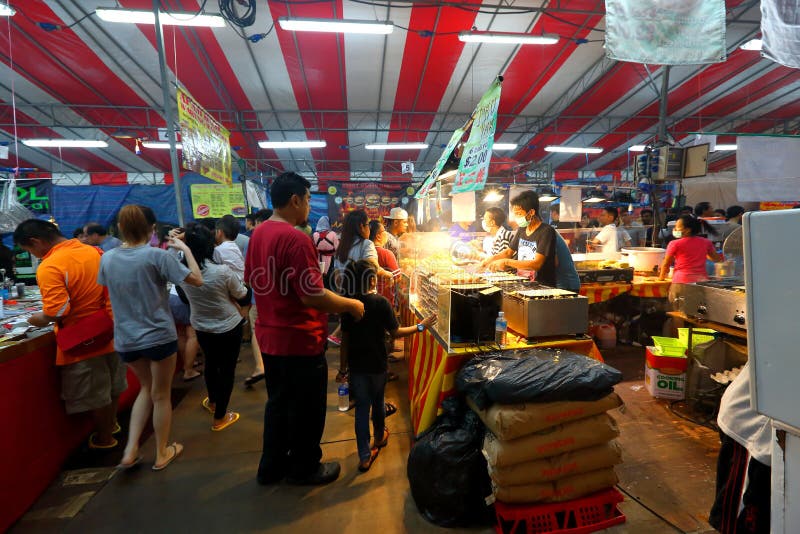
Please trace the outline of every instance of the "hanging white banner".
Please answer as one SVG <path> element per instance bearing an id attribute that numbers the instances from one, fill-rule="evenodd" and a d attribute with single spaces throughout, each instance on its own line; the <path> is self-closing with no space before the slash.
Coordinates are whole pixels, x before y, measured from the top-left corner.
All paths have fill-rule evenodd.
<path id="1" fill-rule="evenodd" d="M 760 136 L 739 136 L 737 140 L 737 197 L 739 201 L 796 201 L 800 195 L 800 138 L 788 138 Z"/>
<path id="2" fill-rule="evenodd" d="M 782 65 L 793 68 L 800 68 L 800 6 L 797 1 L 775 0 L 761 0 L 762 55 L 767 58 Z"/>
<path id="3" fill-rule="evenodd" d="M 631 0 L 606 0 L 606 22 L 605 45 L 607 57 L 621 61 L 662 65 L 678 65 L 716 63 L 726 61 L 725 22 L 725 0 L 659 0 L 653 1 Z"/>

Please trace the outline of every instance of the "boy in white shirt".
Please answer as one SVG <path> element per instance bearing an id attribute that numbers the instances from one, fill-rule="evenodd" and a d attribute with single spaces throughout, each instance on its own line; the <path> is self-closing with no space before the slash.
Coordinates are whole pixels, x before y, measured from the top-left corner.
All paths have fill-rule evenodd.
<path id="1" fill-rule="evenodd" d="M 616 223 L 619 216 L 619 210 L 614 207 L 606 207 L 600 215 L 599 220 L 603 227 L 601 231 L 589 242 L 594 250 L 600 250 L 606 259 L 619 259 L 618 251 L 622 247 L 628 247 L 632 244 L 630 236 L 624 228 L 617 228 Z"/>
<path id="2" fill-rule="evenodd" d="M 215 226 L 216 230 L 216 241 L 217 245 L 214 250 L 213 259 L 216 263 L 221 264 L 228 265 L 231 269 L 239 278 L 243 280 L 244 274 L 244 258 L 241 251 L 235 242 L 239 232 L 239 223 L 233 216 L 227 215 L 217 221 Z"/>

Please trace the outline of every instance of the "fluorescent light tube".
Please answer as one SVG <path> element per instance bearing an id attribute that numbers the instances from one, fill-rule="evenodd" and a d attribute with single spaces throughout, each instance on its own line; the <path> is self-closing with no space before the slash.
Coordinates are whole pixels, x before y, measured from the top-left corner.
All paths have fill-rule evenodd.
<path id="1" fill-rule="evenodd" d="M 422 150 L 428 148 L 429 145 L 425 143 L 391 143 L 387 144 L 367 144 L 363 147 L 368 150 L 398 150 L 402 149 L 409 150 Z"/>
<path id="2" fill-rule="evenodd" d="M 543 202 L 551 202 L 559 198 L 558 196 L 547 194 L 548 195 L 543 195 L 539 197 L 539 200 Z"/>
<path id="3" fill-rule="evenodd" d="M 369 21 L 337 19 L 301 18 L 281 17 L 277 20 L 283 30 L 292 31 L 326 32 L 331 33 L 366 34 L 389 34 L 393 32 L 394 26 L 391 21 Z"/>
<path id="4" fill-rule="evenodd" d="M 161 149 L 169 149 L 170 147 L 169 142 L 153 141 L 142 141 L 141 146 L 146 148 Z M 176 145 L 176 149 L 182 149 L 182 143 L 178 142 Z"/>
<path id="5" fill-rule="evenodd" d="M 5 16 L 10 17 L 15 15 L 16 11 L 13 7 L 10 6 L 6 3 L 0 3 L 0 16 Z"/>
<path id="6" fill-rule="evenodd" d="M 604 149 L 597 147 L 579 147 L 557 146 L 546 146 L 544 150 L 548 152 L 561 153 L 591 154 L 597 154 L 601 153 Z"/>
<path id="7" fill-rule="evenodd" d="M 507 44 L 536 44 L 543 45 L 556 44 L 559 40 L 559 35 L 544 34 L 536 35 L 521 33 L 493 32 L 475 31 L 466 31 L 459 33 L 459 40 L 463 42 L 478 43 Z"/>
<path id="8" fill-rule="evenodd" d="M 270 149 L 279 149 L 324 148 L 328 144 L 323 140 L 312 140 L 310 141 L 262 141 L 258 143 L 261 148 Z"/>
<path id="9" fill-rule="evenodd" d="M 743 50 L 754 51 L 758 51 L 762 50 L 762 39 L 752 39 L 739 47 Z"/>
<path id="10" fill-rule="evenodd" d="M 584 203 L 596 203 L 605 202 L 606 200 L 605 198 L 597 197 L 594 197 L 583 200 Z"/>
<path id="11" fill-rule="evenodd" d="M 105 148 L 109 146 L 106 141 L 93 140 L 70 139 L 26 139 L 21 142 L 27 146 L 31 147 L 54 148 Z"/>
<path id="12" fill-rule="evenodd" d="M 493 150 L 513 150 L 517 148 L 519 146 L 515 143 L 494 143 L 493 146 Z"/>
<path id="13" fill-rule="evenodd" d="M 633 145 L 628 148 L 628 151 L 633 152 L 644 152 L 645 149 L 645 145 Z"/>
<path id="14" fill-rule="evenodd" d="M 715 147 L 715 151 L 733 151 L 737 150 L 737 145 L 733 144 L 717 144 Z"/>
<path id="15" fill-rule="evenodd" d="M 159 18 L 162 25 L 208 27 L 225 27 L 225 20 L 220 14 L 199 14 L 183 12 L 160 12 Z M 112 22 L 142 24 L 155 24 L 155 15 L 153 11 L 110 8 L 99 8 L 94 11 L 99 18 L 105 21 Z"/>

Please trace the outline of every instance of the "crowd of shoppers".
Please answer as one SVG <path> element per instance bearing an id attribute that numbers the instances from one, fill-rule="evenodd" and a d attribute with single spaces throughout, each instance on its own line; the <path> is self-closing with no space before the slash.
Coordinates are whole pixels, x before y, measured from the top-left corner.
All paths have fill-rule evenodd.
<path id="1" fill-rule="evenodd" d="M 63 395 L 69 414 L 88 410 L 95 418 L 95 430 L 88 441 L 91 448 L 108 449 L 118 446 L 117 400 L 126 387 L 126 365 L 142 385 L 132 409 L 128 439 L 118 469 L 129 470 L 143 461 L 139 443 L 148 422 L 152 419 L 156 447 L 152 470 L 163 470 L 182 454 L 184 445 L 171 439 L 172 407 L 171 386 L 179 353 L 183 363 L 183 379 L 187 381 L 204 376 L 207 393 L 201 405 L 211 413 L 211 431 L 225 430 L 241 417 L 230 405 L 244 328 L 251 328 L 255 369 L 245 382 L 249 386 L 265 379 L 269 399 L 265 408 L 263 452 L 257 471 L 258 482 L 268 484 L 285 479 L 294 484 L 323 484 L 335 479 L 341 468 L 336 462 L 321 462 L 320 441 L 325 422 L 327 379 L 327 313 L 345 316 L 349 328 L 360 324 L 365 310 L 364 299 L 345 297 L 346 289 L 338 285 L 336 293 L 324 288 L 323 272 L 343 272 L 356 262 L 366 262 L 381 284 L 382 298 L 393 322 L 381 322 L 372 336 L 383 341 L 387 335 L 397 334 L 392 278 L 398 271 L 397 257 L 385 247 L 391 235 L 379 220 L 371 223 L 363 211 L 347 214 L 341 237 L 333 232 L 327 217 L 321 219 L 312 240 L 308 238 L 309 183 L 297 174 L 287 173 L 275 180 L 270 190 L 274 211 L 266 209 L 245 218 L 249 237 L 239 232 L 239 222 L 232 216 L 192 223 L 182 228 L 157 223 L 153 210 L 144 206 L 126 205 L 115 218 L 118 238 L 98 223 L 88 223 L 74 232 L 74 239 L 66 239 L 54 224 L 37 220 L 26 221 L 18 227 L 14 242 L 42 260 L 38 273 L 45 309 L 30 320 L 39 327 L 53 322 L 60 339 L 75 334 L 75 325 L 104 313 L 109 331 L 92 334 L 92 351 L 77 352 L 60 347 L 57 362 L 61 370 Z M 382 368 L 385 385 L 387 353 L 391 351 L 382 341 L 380 352 L 360 355 Z M 408 214 L 401 210 L 392 224 L 397 237 L 408 227 Z M 193 365 L 200 350 L 205 363 L 202 371 Z M 382 427 L 375 440 L 378 447 L 387 444 Z M 386 412 L 381 385 L 378 404 L 383 418 Z M 354 393 L 361 391 L 355 376 Z M 91 373 L 91 381 L 80 378 Z"/>

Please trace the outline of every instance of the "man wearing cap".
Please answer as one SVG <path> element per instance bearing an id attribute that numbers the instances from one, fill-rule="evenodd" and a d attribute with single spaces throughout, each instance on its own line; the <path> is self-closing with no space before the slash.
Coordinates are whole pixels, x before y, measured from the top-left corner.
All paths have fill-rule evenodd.
<path id="1" fill-rule="evenodd" d="M 399 242 L 398 238 L 408 230 L 408 215 L 407 211 L 399 207 L 391 208 L 389 215 L 385 216 L 388 220 L 385 226 L 388 233 L 388 238 L 385 247 L 394 254 L 397 260 L 399 257 Z"/>

